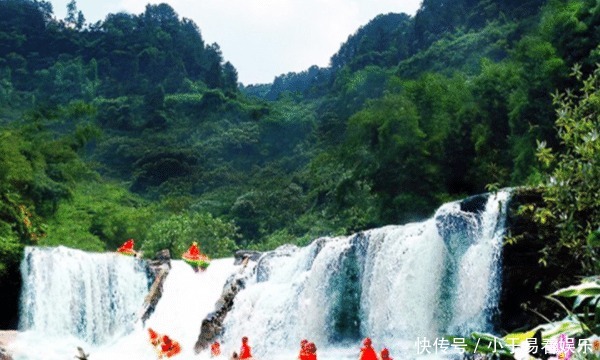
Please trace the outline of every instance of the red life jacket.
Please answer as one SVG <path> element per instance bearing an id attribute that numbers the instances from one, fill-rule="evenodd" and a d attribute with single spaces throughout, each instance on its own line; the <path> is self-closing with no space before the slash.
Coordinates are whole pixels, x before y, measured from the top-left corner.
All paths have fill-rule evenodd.
<path id="1" fill-rule="evenodd" d="M 173 343 L 171 342 L 166 342 L 168 343 L 163 342 L 161 346 L 161 350 L 164 354 L 165 353 L 173 346 Z"/>
<path id="2" fill-rule="evenodd" d="M 150 337 L 150 341 L 152 345 L 156 346 L 160 343 L 159 334 L 155 332 L 152 328 L 148 328 L 149 335 Z"/>
<path id="3" fill-rule="evenodd" d="M 242 345 L 239 356 L 240 359 L 245 359 L 252 358 L 251 351 L 251 347 L 246 344 L 242 344 Z"/>
<path id="4" fill-rule="evenodd" d="M 220 345 L 217 343 L 213 343 L 211 346 L 211 352 L 212 356 L 219 356 L 221 353 L 220 349 Z"/>
<path id="5" fill-rule="evenodd" d="M 134 246 L 134 240 L 132 239 L 128 239 L 121 247 L 120 249 L 127 250 L 132 250 Z"/>
<path id="6" fill-rule="evenodd" d="M 394 359 L 389 356 L 389 350 L 386 348 L 384 348 L 381 352 L 381 360 L 392 360 Z"/>
<path id="7" fill-rule="evenodd" d="M 164 354 L 169 358 L 178 354 L 181 352 L 181 347 L 178 342 L 174 341 L 173 342 L 170 348 L 166 351 L 164 351 Z"/>
<path id="8" fill-rule="evenodd" d="M 162 340 L 161 349 L 161 355 L 163 355 L 169 357 L 176 355 L 181 352 L 181 347 L 179 343 L 178 342 L 171 339 L 168 336 L 164 335 Z"/>
<path id="9" fill-rule="evenodd" d="M 135 254 L 134 245 L 134 240 L 132 239 L 128 239 L 123 245 L 117 249 L 117 252 L 128 255 L 133 255 Z"/>
<path id="10" fill-rule="evenodd" d="M 196 257 L 200 254 L 198 246 L 194 243 L 195 244 L 192 244 L 188 250 L 189 254 L 193 257 Z"/>
<path id="11" fill-rule="evenodd" d="M 370 347 L 363 347 L 361 350 L 361 352 L 359 360 L 378 360 L 377 354 L 373 348 L 369 346 Z"/>

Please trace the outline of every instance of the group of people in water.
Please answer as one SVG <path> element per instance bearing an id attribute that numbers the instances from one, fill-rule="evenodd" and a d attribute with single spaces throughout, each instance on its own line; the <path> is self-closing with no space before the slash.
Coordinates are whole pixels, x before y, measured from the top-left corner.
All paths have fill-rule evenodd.
<path id="1" fill-rule="evenodd" d="M 233 353 L 230 359 L 234 360 L 243 359 L 253 359 L 251 352 L 251 348 L 248 344 L 248 338 L 243 336 L 242 340 L 242 344 L 239 355 L 237 352 L 233 352 Z M 221 352 L 220 347 L 220 343 L 216 341 L 211 346 L 211 357 L 215 357 L 220 356 Z"/>
<path id="2" fill-rule="evenodd" d="M 386 347 L 382 349 L 379 356 L 376 351 L 372 346 L 372 340 L 369 338 L 365 338 L 360 353 L 358 360 L 394 360 L 390 356 L 389 351 Z M 300 350 L 297 360 L 317 360 L 317 347 L 313 342 L 309 342 L 307 339 L 303 339 L 300 343 Z M 251 348 L 248 344 L 248 337 L 242 337 L 242 344 L 239 355 L 236 351 L 232 355 L 231 360 L 246 359 L 252 359 Z M 216 342 L 211 345 L 211 356 L 216 357 L 221 355 L 220 342 Z"/>
<path id="3" fill-rule="evenodd" d="M 305 339 L 303 339 L 300 344 L 301 348 L 299 353 L 298 360 L 317 360 L 317 355 L 316 353 L 317 349 L 315 344 Z"/>
<path id="4" fill-rule="evenodd" d="M 160 335 L 150 327 L 149 330 L 150 341 L 158 355 L 158 359 L 169 358 L 173 357 L 181 352 L 181 347 L 177 341 L 171 339 L 166 335 Z M 380 355 L 373 349 L 371 338 L 365 338 L 360 353 L 358 360 L 394 360 L 390 357 L 388 348 L 381 349 Z M 300 343 L 300 351 L 297 360 L 317 360 L 317 347 L 313 342 L 303 339 Z M 253 360 L 251 349 L 248 343 L 248 337 L 242 337 L 242 344 L 239 352 L 233 352 L 230 360 L 247 359 Z M 221 356 L 221 347 L 219 342 L 215 341 L 210 347 L 211 353 L 211 357 L 217 357 Z"/>
<path id="5" fill-rule="evenodd" d="M 390 357 L 388 348 L 383 348 L 380 354 L 380 358 L 377 354 L 376 350 L 372 346 L 372 340 L 368 337 L 364 339 L 363 344 L 364 345 L 360 353 L 359 360 L 394 360 Z"/>
<path id="6" fill-rule="evenodd" d="M 159 334 L 151 328 L 148 328 L 150 338 L 150 342 L 154 348 L 157 353 L 158 359 L 169 358 L 173 357 L 181 352 L 181 346 L 177 341 L 173 340 L 168 336 Z"/>

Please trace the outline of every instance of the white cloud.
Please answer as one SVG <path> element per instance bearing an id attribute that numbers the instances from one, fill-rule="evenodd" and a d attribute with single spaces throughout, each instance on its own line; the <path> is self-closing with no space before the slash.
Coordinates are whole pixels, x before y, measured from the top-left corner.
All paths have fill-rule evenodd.
<path id="1" fill-rule="evenodd" d="M 246 84 L 271 82 L 275 76 L 292 71 L 302 71 L 312 65 L 327 66 L 330 58 L 344 41 L 360 27 L 379 14 L 393 12 L 405 12 L 413 15 L 420 5 L 421 0 L 225 0 L 170 0 L 158 1 L 136 0 L 80 0 L 76 3 L 89 22 L 101 21 L 110 12 L 126 11 L 136 14 L 143 12 L 147 3 L 169 3 L 180 16 L 192 19 L 199 27 L 206 43 L 218 42 L 226 60 L 230 61 L 238 70 L 239 80 Z M 63 18 L 68 0 L 51 0 L 58 18 Z"/>

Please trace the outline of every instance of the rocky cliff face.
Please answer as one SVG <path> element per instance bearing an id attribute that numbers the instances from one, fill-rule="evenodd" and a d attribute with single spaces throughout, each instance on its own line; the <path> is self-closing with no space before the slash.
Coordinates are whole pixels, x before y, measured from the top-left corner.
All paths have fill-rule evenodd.
<path id="1" fill-rule="evenodd" d="M 6 269 L 6 276 L 0 278 L 0 304 L 2 304 L 2 311 L 0 311 L 0 329 L 15 330 L 18 328 L 18 322 L 19 304 L 20 290 L 22 286 L 22 279 L 18 263 L 16 263 Z"/>

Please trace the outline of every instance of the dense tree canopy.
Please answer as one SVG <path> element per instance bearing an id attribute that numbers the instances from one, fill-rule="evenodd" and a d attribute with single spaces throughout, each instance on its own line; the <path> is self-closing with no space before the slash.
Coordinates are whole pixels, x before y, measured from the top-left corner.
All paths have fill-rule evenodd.
<path id="1" fill-rule="evenodd" d="M 563 137 L 567 124 L 556 129 L 551 94 L 574 86 L 568 70 L 577 63 L 584 79 L 599 61 L 598 36 L 600 6 L 590 0 L 462 1 L 426 0 L 416 15 L 382 14 L 355 31 L 332 57 L 330 66 L 281 75 L 270 84 L 239 87 L 236 67 L 225 59 L 218 44 L 206 44 L 197 25 L 165 4 L 150 4 L 142 14 L 113 13 L 95 24 L 87 24 L 75 1 L 70 1 L 66 19 L 55 19 L 50 3 L 38 0 L 0 0 L 0 257 L 0 284 L 15 270 L 25 244 L 65 245 L 95 251 L 113 250 L 127 238 L 134 237 L 150 257 L 157 248 L 168 247 L 176 254 L 196 239 L 211 256 L 228 256 L 238 247 L 269 249 L 287 242 L 302 244 L 317 236 L 342 234 L 382 225 L 421 219 L 430 215 L 442 202 L 505 186 L 538 184 L 545 170 L 536 159 L 537 143 L 547 143 L 563 161 L 556 168 L 563 176 L 583 167 L 574 148 Z M 565 244 L 581 244 L 582 235 L 598 227 L 593 200 L 582 198 L 583 211 L 566 211 L 567 199 L 579 196 L 561 188 L 552 212 L 563 213 L 579 233 L 576 240 L 565 237 Z M 574 119 L 587 116 L 595 98 L 561 106 Z"/>

